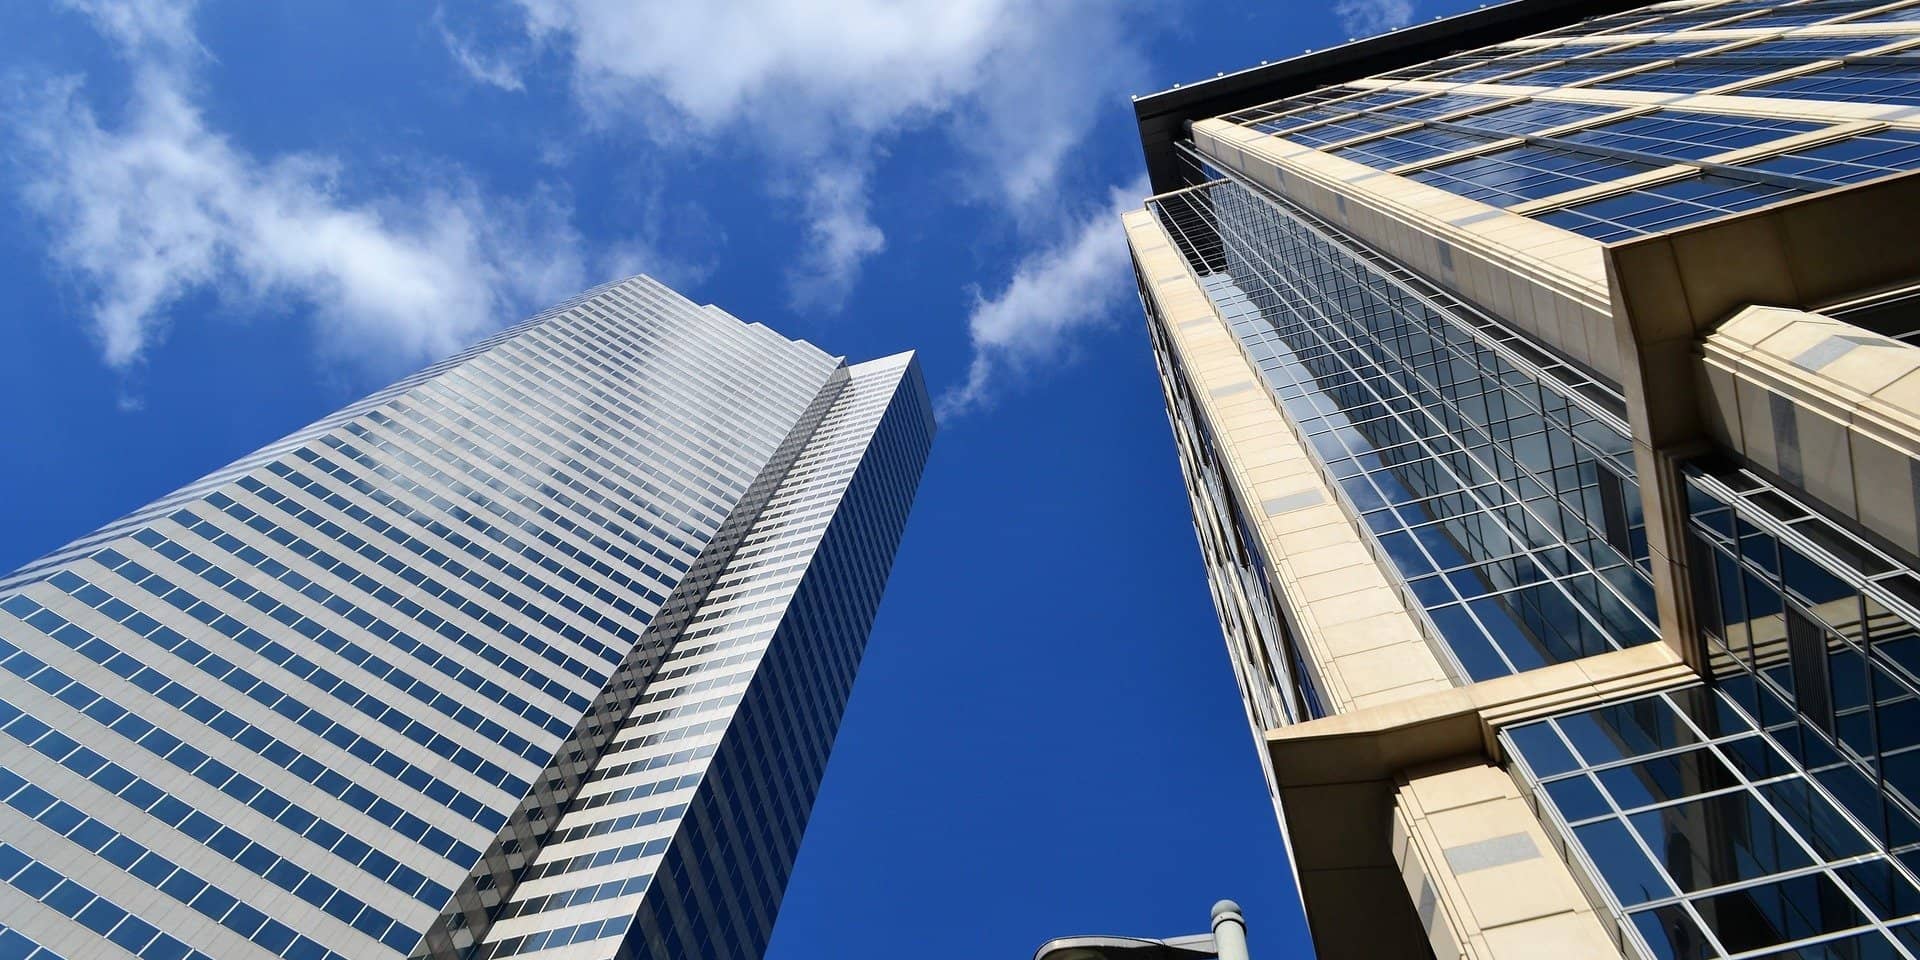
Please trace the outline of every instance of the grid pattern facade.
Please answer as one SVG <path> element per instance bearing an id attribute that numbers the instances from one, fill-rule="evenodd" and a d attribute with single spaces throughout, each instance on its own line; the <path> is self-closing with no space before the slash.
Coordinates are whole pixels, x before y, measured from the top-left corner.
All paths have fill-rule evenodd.
<path id="1" fill-rule="evenodd" d="M 1616 393 L 1540 352 L 1490 319 L 1295 207 L 1233 180 L 1155 199 L 1152 205 L 1181 244 L 1207 292 L 1352 515 L 1360 520 L 1374 550 L 1462 681 L 1486 679 L 1651 641 L 1655 614 L 1631 456 Z"/>
<path id="2" fill-rule="evenodd" d="M 1920 168 L 1920 121 L 1896 113 L 1860 114 L 1838 104 L 1920 104 L 1920 6 L 1832 0 L 1766 3 L 1657 4 L 1490 48 L 1468 51 L 1230 114 L 1223 119 L 1607 242 L 1653 233 L 1798 196 Z M 1643 94 L 1672 94 L 1651 105 Z"/>
<path id="3" fill-rule="evenodd" d="M 1218 442 L 1243 409 L 1199 405 L 1155 302 L 1197 285 L 1217 321 L 1252 372 L 1453 686 L 1489 685 L 1485 746 L 1450 761 L 1505 766 L 1569 868 L 1563 872 L 1622 956 L 1641 958 L 1920 958 L 1920 564 L 1900 523 L 1807 491 L 1829 456 L 1804 417 L 1846 418 L 1799 379 L 1857 344 L 1899 350 L 1920 334 L 1912 276 L 1851 280 L 1846 265 L 1791 261 L 1800 301 L 1734 303 L 1860 326 L 1819 351 L 1775 357 L 1729 335 L 1711 369 L 1738 384 L 1737 402 L 1687 369 L 1690 394 L 1663 389 L 1664 363 L 1699 364 L 1717 321 L 1657 297 L 1713 299 L 1708 272 L 1628 288 L 1621 266 L 1659 264 L 1657 238 L 1705 222 L 1805 209 L 1840 210 L 1835 195 L 1920 170 L 1920 3 L 1904 0 L 1671 0 L 1409 64 L 1366 69 L 1367 50 L 1271 67 L 1275 85 L 1350 68 L 1350 78 L 1245 108 L 1267 67 L 1137 108 L 1159 193 L 1128 230 L 1209 580 L 1290 839 L 1289 802 L 1324 818 L 1339 806 L 1314 792 L 1382 778 L 1365 757 L 1349 780 L 1327 772 L 1312 735 L 1275 729 L 1323 718 L 1321 683 L 1361 641 L 1320 639 L 1332 655 L 1297 657 L 1292 619 L 1316 617 L 1323 601 L 1270 572 L 1294 561 L 1246 526 L 1247 490 L 1276 488 L 1274 475 L 1230 468 L 1238 452 Z M 1506 956 L 1478 923 L 1539 891 L 1473 903 L 1472 884 L 1528 858 L 1529 835 L 1508 832 L 1421 859 L 1418 843 L 1446 835 L 1420 779 L 1443 775 L 1412 767 L 1388 771 L 1393 863 L 1439 956 Z M 1565 687 L 1522 710 L 1501 699 L 1562 663 L 1629 663 L 1645 644 L 1664 643 L 1678 672 L 1648 686 Z M 1365 735 L 1417 754 L 1420 708 L 1319 727 L 1357 753 Z M 1920 472 L 1904 451 L 1875 478 L 1850 465 L 1849 482 L 1905 492 Z M 1163 234 L 1185 261 L 1184 277 L 1152 276 L 1140 266 Z M 1722 450 L 1715 431 L 1760 430 L 1752 401 L 1772 435 Z M 1361 861 L 1305 846 L 1331 876 Z M 1684 359 L 1642 338 L 1693 338 Z M 1709 429 L 1654 404 L 1698 406 Z M 1302 877 L 1336 899 L 1357 887 Z M 1219 367 L 1211 346 L 1194 347 L 1200 371 Z M 1282 756 L 1306 757 L 1306 771 L 1275 769 Z M 1450 35 L 1436 29 L 1383 58 Z M 1406 699 L 1388 691 L 1348 710 Z M 1730 228 L 1700 243 L 1740 243 Z"/>
<path id="4" fill-rule="evenodd" d="M 603 858 L 588 880 L 544 890 L 526 877 L 535 858 L 565 850 L 574 804 L 607 811 L 588 823 L 600 845 L 690 847 L 712 838 L 676 841 L 679 814 L 701 785 L 714 744 L 745 711 L 738 690 L 694 694 L 683 677 L 718 661 L 699 655 L 730 642 L 734 680 L 752 689 L 767 635 L 755 647 L 740 628 L 773 635 L 787 616 L 788 577 L 809 577 L 856 597 L 835 608 L 840 629 L 863 640 L 932 431 L 911 355 L 855 366 L 637 278 L 595 289 L 394 385 L 21 570 L 0 593 L 0 901 L 7 955 L 154 957 L 611 956 L 627 925 L 585 937 L 573 917 L 618 906 L 631 922 L 658 858 Z M 894 525 L 862 524 L 851 548 L 867 561 L 851 583 L 801 536 L 775 571 L 752 564 L 758 542 L 782 536 L 781 499 L 804 487 L 819 517 L 836 524 L 848 473 L 882 460 L 894 465 L 882 494 Z M 599 783 L 673 803 L 613 806 Z M 917 420 L 919 434 L 874 432 L 884 413 Z M 832 676 L 841 702 L 855 662 L 842 655 Z M 808 719 L 830 742 L 838 709 Z"/>
<path id="5" fill-rule="evenodd" d="M 1920 948 L 1920 893 L 1909 873 L 1821 785 L 1844 766 L 1794 711 L 1744 679 L 1711 687 L 1694 686 L 1511 728 L 1501 735 L 1535 789 L 1541 808 L 1573 839 L 1573 855 L 1583 860 L 1649 955 L 1666 958 L 1774 957 L 1899 958 Z M 1774 720 L 1765 723 L 1736 702 L 1758 696 Z"/>

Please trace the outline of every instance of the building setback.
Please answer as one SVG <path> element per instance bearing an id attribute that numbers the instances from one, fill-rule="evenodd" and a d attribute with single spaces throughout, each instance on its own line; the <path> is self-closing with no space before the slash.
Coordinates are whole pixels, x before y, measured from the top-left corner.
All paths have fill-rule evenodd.
<path id="1" fill-rule="evenodd" d="M 1920 2 L 1873 0 L 1520 0 L 1135 100 L 1154 196 L 1123 219 L 1209 580 L 1320 957 L 1920 958 L 1920 349 L 1920 55 Z"/>
<path id="2" fill-rule="evenodd" d="M 764 950 L 935 430 L 925 386 L 911 353 L 853 365 L 639 277 L 597 288 L 360 401 L 0 581 L 0 956 L 46 958 L 525 958 L 758 957 Z"/>

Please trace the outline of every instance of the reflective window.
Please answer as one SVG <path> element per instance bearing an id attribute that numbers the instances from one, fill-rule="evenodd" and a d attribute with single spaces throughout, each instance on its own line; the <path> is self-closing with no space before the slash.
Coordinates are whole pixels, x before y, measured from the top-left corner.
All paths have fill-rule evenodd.
<path id="1" fill-rule="evenodd" d="M 1455 123 L 1481 131 L 1510 135 L 1535 134 L 1547 129 L 1618 112 L 1616 107 L 1542 100 L 1532 100 L 1520 103 L 1499 107 L 1455 120 Z"/>
<path id="2" fill-rule="evenodd" d="M 1772 157 L 1747 162 L 1742 166 L 1836 183 L 1849 183 L 1920 168 L 1920 132 L 1904 130 L 1885 130 L 1858 135 Z"/>
<path id="3" fill-rule="evenodd" d="M 1438 128 L 1424 128 L 1374 139 L 1335 149 L 1332 153 L 1380 169 L 1388 169 L 1479 146 L 1491 142 L 1488 138 Z"/>
<path id="4" fill-rule="evenodd" d="M 1191 194 L 1160 204 L 1162 217 L 1196 254 L 1204 285 L 1306 441 L 1324 474 L 1351 505 L 1464 675 L 1479 680 L 1649 640 L 1652 596 L 1644 570 L 1645 542 L 1624 434 L 1569 384 L 1592 382 L 1529 347 L 1530 355 L 1569 379 L 1550 381 L 1505 347 L 1525 342 L 1323 222 L 1231 183 L 1220 183 L 1195 204 Z"/>
<path id="5" fill-rule="evenodd" d="M 1663 92 L 1696 93 L 1756 78 L 1815 60 L 1839 57 L 1887 44 L 1894 36 L 1854 36 L 1850 37 L 1792 37 L 1770 40 L 1731 50 L 1704 54 L 1672 64 L 1597 83 L 1599 88 Z"/>
<path id="6" fill-rule="evenodd" d="M 1920 105 L 1920 59 L 1909 63 L 1872 62 L 1868 63 L 1845 63 L 1814 72 L 1771 82 L 1757 87 L 1739 91 L 1737 95 L 1856 102 Z"/>
<path id="7" fill-rule="evenodd" d="M 1797 503 L 1788 495 L 1749 472 L 1709 462 L 1689 472 L 1691 596 L 1718 670 L 1752 713 L 1794 728 L 1797 754 L 1890 848 L 1920 841 L 1920 645 L 1920 619 L 1904 599 L 1919 581 L 1914 574 Z"/>
<path id="8" fill-rule="evenodd" d="M 1699 159 L 1712 155 L 1819 129 L 1823 124 L 1801 121 L 1712 115 L 1677 111 L 1659 111 L 1559 135 L 1566 141 L 1683 160 Z"/>
<path id="9" fill-rule="evenodd" d="M 1920 912 L 1920 893 L 1905 862 L 1888 854 L 1829 792 L 1826 778 L 1796 758 L 1799 727 L 1761 723 L 1729 692 L 1698 685 L 1508 728 L 1499 735 L 1570 845 L 1570 860 L 1599 883 L 1611 908 L 1650 956 L 1661 958 L 1719 958 L 1793 946 L 1792 951 L 1765 956 L 1900 957 L 1893 943 L 1903 942 Z"/>
<path id="10" fill-rule="evenodd" d="M 1662 232 L 1730 213 L 1764 205 L 1800 192 L 1790 187 L 1747 182 L 1714 175 L 1695 175 L 1610 196 L 1578 203 L 1533 215 L 1537 219 L 1607 243 L 1643 234 Z"/>
<path id="11" fill-rule="evenodd" d="M 1658 169 L 1658 163 L 1589 155 L 1530 143 L 1456 161 L 1410 174 L 1411 178 L 1494 206 L 1505 207 Z"/>

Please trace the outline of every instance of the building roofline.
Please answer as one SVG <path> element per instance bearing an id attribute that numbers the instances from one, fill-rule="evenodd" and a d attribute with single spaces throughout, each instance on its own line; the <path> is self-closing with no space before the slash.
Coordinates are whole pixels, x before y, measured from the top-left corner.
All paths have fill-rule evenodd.
<path id="1" fill-rule="evenodd" d="M 1511 0 L 1471 11 L 1135 98 L 1133 104 L 1153 193 L 1160 193 L 1182 186 L 1174 144 L 1184 138 L 1187 124 L 1325 86 L 1419 63 L 1454 51 L 1508 41 L 1591 17 L 1645 6 L 1648 0 Z"/>

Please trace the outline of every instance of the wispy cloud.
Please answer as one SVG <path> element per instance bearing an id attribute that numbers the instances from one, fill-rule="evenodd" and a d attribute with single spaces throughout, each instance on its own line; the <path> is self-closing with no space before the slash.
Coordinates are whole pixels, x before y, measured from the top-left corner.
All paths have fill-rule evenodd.
<path id="1" fill-rule="evenodd" d="M 1338 0 L 1333 9 L 1344 31 L 1352 38 L 1363 38 L 1407 26 L 1413 20 L 1414 10 L 1412 0 Z"/>
<path id="2" fill-rule="evenodd" d="M 521 67 L 509 56 L 494 52 L 484 52 L 470 39 L 454 31 L 447 23 L 444 6 L 435 10 L 433 24 L 442 42 L 457 65 L 473 80 L 479 83 L 512 92 L 522 92 L 525 87 L 520 75 Z"/>
<path id="3" fill-rule="evenodd" d="M 788 273 L 789 300 L 796 309 L 821 308 L 836 312 L 849 296 L 864 260 L 881 252 L 887 244 L 883 231 L 871 221 L 863 171 L 851 168 L 837 170 L 823 167 L 814 171 L 802 189 L 808 234 L 795 265 Z"/>
<path id="4" fill-rule="evenodd" d="M 8 116 L 0 128 L 14 144 L 20 197 L 49 230 L 51 259 L 85 294 L 105 362 L 120 369 L 136 366 L 167 327 L 170 309 L 192 293 L 297 305 L 290 313 L 311 317 L 323 349 L 391 366 L 448 352 L 534 305 L 563 297 L 585 285 L 580 245 L 565 192 L 545 189 L 523 199 L 488 196 L 457 170 L 435 170 L 431 186 L 372 196 L 349 196 L 341 186 L 342 163 L 319 153 L 257 157 L 209 126 L 191 91 L 203 54 L 192 32 L 192 3 L 161 0 L 67 0 L 67 5 L 91 18 L 131 67 L 129 99 L 112 122 L 105 122 L 88 106 L 83 78 L 38 78 L 7 91 Z"/>
<path id="5" fill-rule="evenodd" d="M 1074 224 L 1056 244 L 1023 258 L 1006 288 L 990 298 L 977 296 L 968 321 L 972 352 L 966 380 L 943 394 L 937 403 L 940 416 L 946 420 L 988 406 L 1008 385 L 1061 356 L 1070 346 L 1073 333 L 1105 323 L 1133 289 L 1119 215 L 1138 205 L 1149 190 L 1144 178 L 1110 191 L 1107 203 Z"/>
<path id="6" fill-rule="evenodd" d="M 797 307 L 833 311 L 844 301 L 868 259 L 886 249 L 885 233 L 870 213 L 868 185 L 894 138 L 909 131 L 935 130 L 949 137 L 961 164 L 923 173 L 926 189 L 1015 212 L 1020 223 L 1047 229 L 1062 169 L 1101 111 L 1092 105 L 1119 98 L 1140 61 L 1125 35 L 1131 0 L 1056 0 L 1041 5 L 1013 0 L 741 0 L 688 4 L 681 0 L 516 0 L 526 33 L 522 50 L 558 50 L 577 100 L 602 127 L 641 133 L 662 149 L 747 148 L 763 158 L 771 193 L 807 224 L 808 258 L 788 277 L 790 298 Z M 457 59 L 474 56 L 472 49 L 450 47 Z"/>

